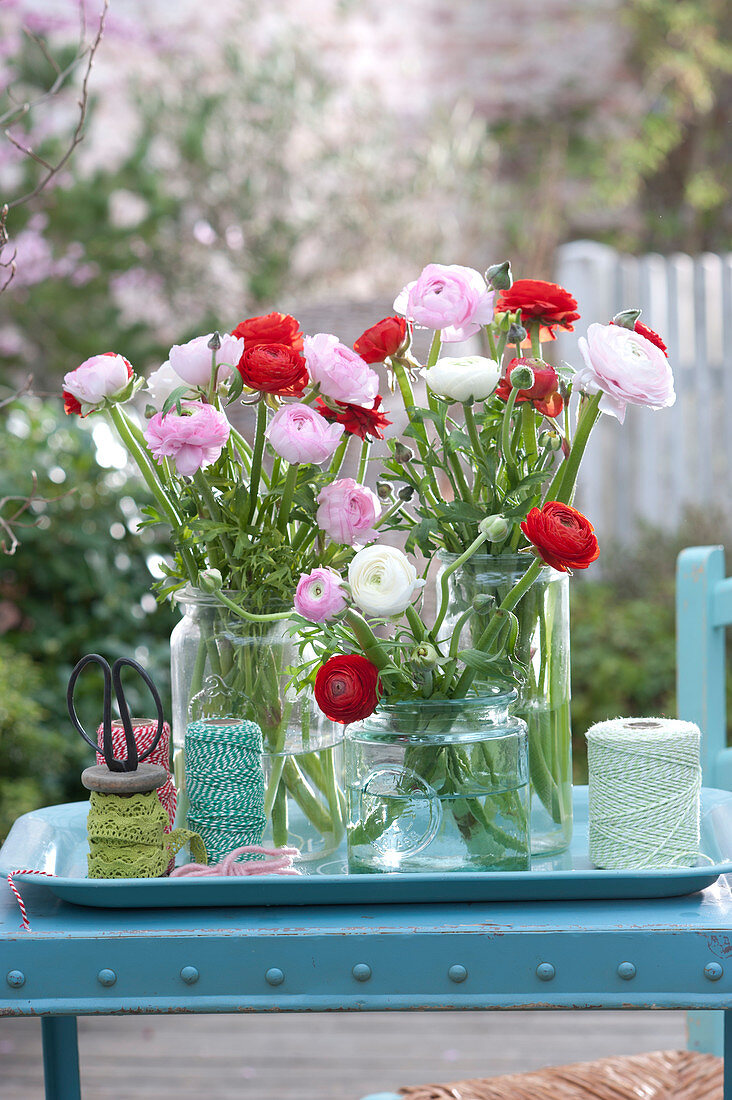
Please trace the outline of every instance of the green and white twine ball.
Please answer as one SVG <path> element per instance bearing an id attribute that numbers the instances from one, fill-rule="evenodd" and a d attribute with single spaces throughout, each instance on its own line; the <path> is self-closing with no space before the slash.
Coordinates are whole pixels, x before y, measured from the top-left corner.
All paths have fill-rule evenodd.
<path id="1" fill-rule="evenodd" d="M 634 719 L 619 718 L 595 724 L 587 733 L 589 784 L 589 858 L 600 869 L 655 869 L 691 866 L 697 861 L 699 847 L 699 815 L 701 780 L 699 727 L 692 723 L 662 718 Z"/>
<path id="2" fill-rule="evenodd" d="M 211 863 L 219 861 L 234 848 L 261 843 L 266 821 L 264 809 L 265 788 L 262 764 L 262 735 L 260 727 L 255 722 L 229 719 L 204 719 L 189 724 L 186 731 L 185 746 L 186 790 L 189 802 L 188 825 L 203 838 Z"/>

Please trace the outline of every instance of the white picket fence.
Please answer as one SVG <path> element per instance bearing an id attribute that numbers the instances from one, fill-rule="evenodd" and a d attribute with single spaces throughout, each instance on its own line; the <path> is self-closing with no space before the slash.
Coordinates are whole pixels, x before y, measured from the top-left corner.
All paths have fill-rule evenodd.
<path id="1" fill-rule="evenodd" d="M 579 366 L 578 340 L 592 321 L 606 323 L 622 308 L 641 307 L 642 320 L 664 337 L 674 372 L 677 398 L 675 406 L 657 412 L 630 407 L 623 427 L 613 417 L 602 416 L 593 433 L 580 474 L 577 505 L 590 517 L 599 536 L 631 542 L 641 520 L 668 530 L 677 526 L 686 506 L 711 504 L 732 515 L 732 254 L 628 256 L 595 241 L 575 241 L 559 248 L 555 278 L 576 295 L 582 319 L 573 333 L 563 335 L 557 343 L 558 357 Z"/>

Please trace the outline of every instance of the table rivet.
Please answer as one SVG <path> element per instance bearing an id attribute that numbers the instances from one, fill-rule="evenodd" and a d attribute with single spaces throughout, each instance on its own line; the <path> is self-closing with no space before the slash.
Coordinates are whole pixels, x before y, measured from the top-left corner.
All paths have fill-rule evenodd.
<path id="1" fill-rule="evenodd" d="M 448 976 L 450 980 L 456 983 L 460 983 L 466 980 L 468 973 L 466 967 L 460 964 L 453 964 L 448 970 Z"/>
<path id="2" fill-rule="evenodd" d="M 97 979 L 100 984 L 105 987 L 110 987 L 114 985 L 117 979 L 116 973 L 111 969 L 106 968 L 98 971 Z"/>
<path id="3" fill-rule="evenodd" d="M 192 966 L 186 966 L 181 969 L 180 974 L 181 979 L 187 984 L 190 985 L 194 984 L 198 981 L 200 976 L 197 968 Z"/>
<path id="4" fill-rule="evenodd" d="M 555 967 L 550 963 L 545 962 L 538 965 L 536 969 L 536 974 L 539 979 L 546 982 L 554 979 L 556 972 Z"/>
<path id="5" fill-rule="evenodd" d="M 355 979 L 360 982 L 368 981 L 372 975 L 371 967 L 367 964 L 363 963 L 353 965 L 352 974 Z"/>
<path id="6" fill-rule="evenodd" d="M 14 988 L 21 988 L 25 983 L 25 977 L 24 973 L 18 970 L 10 970 L 5 977 L 8 985 Z"/>
<path id="7" fill-rule="evenodd" d="M 265 974 L 265 979 L 267 983 L 273 986 L 277 986 L 283 983 L 285 976 L 282 970 L 278 968 L 269 968 Z"/>
<path id="8" fill-rule="evenodd" d="M 637 972 L 634 964 L 627 961 L 619 963 L 617 970 L 618 976 L 622 979 L 628 981 L 634 979 Z"/>
<path id="9" fill-rule="evenodd" d="M 724 974 L 723 968 L 718 962 L 708 962 L 704 968 L 704 974 L 707 979 L 711 981 L 718 981 Z"/>

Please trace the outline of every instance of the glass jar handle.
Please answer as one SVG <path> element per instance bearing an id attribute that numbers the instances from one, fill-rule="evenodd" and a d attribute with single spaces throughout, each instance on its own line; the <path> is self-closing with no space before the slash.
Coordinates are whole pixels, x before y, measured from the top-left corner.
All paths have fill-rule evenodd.
<path id="1" fill-rule="evenodd" d="M 385 765 L 371 770 L 362 782 L 362 798 L 380 806 L 385 819 L 385 826 L 372 843 L 383 855 L 390 854 L 399 862 L 422 851 L 435 839 L 442 821 L 442 805 L 436 792 L 417 772 L 397 765 Z"/>

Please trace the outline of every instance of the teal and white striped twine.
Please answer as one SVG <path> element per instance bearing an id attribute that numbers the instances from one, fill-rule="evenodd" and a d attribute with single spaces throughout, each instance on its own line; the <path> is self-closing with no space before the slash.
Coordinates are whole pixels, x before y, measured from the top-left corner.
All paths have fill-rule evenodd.
<path id="1" fill-rule="evenodd" d="M 188 826 L 203 838 L 211 863 L 220 861 L 230 850 L 246 845 L 261 844 L 266 821 L 264 809 L 265 787 L 262 763 L 262 735 L 260 727 L 255 722 L 229 719 L 206 719 L 190 723 L 186 729 L 185 749 L 186 790 L 189 802 Z"/>
<path id="2" fill-rule="evenodd" d="M 700 729 L 693 723 L 662 718 L 632 719 L 619 718 L 595 724 L 587 733 L 589 784 L 589 852 L 591 861 L 601 869 L 655 869 L 693 866 L 699 856 L 701 771 L 700 762 Z"/>

